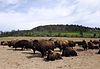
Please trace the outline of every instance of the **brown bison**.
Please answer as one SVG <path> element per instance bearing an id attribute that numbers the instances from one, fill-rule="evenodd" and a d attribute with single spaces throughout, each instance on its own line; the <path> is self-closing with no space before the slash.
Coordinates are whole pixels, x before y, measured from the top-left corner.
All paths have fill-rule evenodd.
<path id="1" fill-rule="evenodd" d="M 1 45 L 3 45 L 4 41 L 1 41 Z"/>
<path id="2" fill-rule="evenodd" d="M 6 46 L 4 45 L 8 45 L 8 42 L 6 41 L 1 41 L 1 45 Z"/>
<path id="3" fill-rule="evenodd" d="M 53 41 L 45 40 L 35 40 L 34 39 L 32 48 L 35 54 L 35 50 L 39 51 L 40 52 L 41 52 L 43 58 L 46 54 L 46 51 L 50 50 L 54 50 L 55 46 L 55 45 Z"/>
<path id="4" fill-rule="evenodd" d="M 68 47 L 74 47 L 75 45 L 76 44 L 72 41 L 64 40 L 56 40 L 55 42 L 55 46 L 60 49 L 60 52 L 63 48 Z"/>
<path id="5" fill-rule="evenodd" d="M 50 38 L 49 41 L 54 41 L 54 42 L 58 39 L 54 38 Z"/>
<path id="6" fill-rule="evenodd" d="M 16 51 L 16 48 L 21 48 L 22 50 L 26 48 L 26 49 L 30 46 L 30 42 L 27 40 L 21 40 L 17 41 L 13 47 L 13 49 L 14 47 Z"/>
<path id="7" fill-rule="evenodd" d="M 77 52 L 72 48 L 71 47 L 68 47 L 64 48 L 62 52 L 62 56 L 70 57 L 71 56 L 77 56 Z"/>
<path id="8" fill-rule="evenodd" d="M 99 44 L 98 46 L 93 43 L 91 39 L 88 43 L 88 49 L 99 49 Z"/>
<path id="9" fill-rule="evenodd" d="M 69 47 L 73 47 L 72 48 L 76 46 L 74 45 L 76 45 L 74 41 L 68 41 L 68 43 Z"/>
<path id="10" fill-rule="evenodd" d="M 83 46 L 84 50 L 87 50 L 88 49 L 88 45 L 86 41 L 84 39 L 82 42 L 82 48 Z"/>
<path id="11" fill-rule="evenodd" d="M 100 40 L 95 40 L 93 41 L 92 42 L 92 43 L 97 44 L 99 44 L 100 42 Z"/>
<path id="12" fill-rule="evenodd" d="M 15 43 L 20 40 L 10 40 L 12 41 L 8 41 L 8 46 L 11 47 L 15 46 Z"/>
<path id="13" fill-rule="evenodd" d="M 58 61 L 58 59 L 62 59 L 62 57 L 60 53 L 55 52 L 51 50 L 49 50 L 47 56 L 46 60 L 50 60 L 53 61 L 57 59 Z"/>
<path id="14" fill-rule="evenodd" d="M 75 41 L 74 43 L 78 45 L 78 46 L 82 46 L 83 44 L 83 42 L 81 41 Z"/>
<path id="15" fill-rule="evenodd" d="M 15 48 L 16 51 L 17 48 L 21 48 L 22 50 L 26 48 L 26 49 L 29 48 L 30 44 L 31 43 L 27 40 L 13 40 L 8 42 L 8 46 L 11 47 Z"/>

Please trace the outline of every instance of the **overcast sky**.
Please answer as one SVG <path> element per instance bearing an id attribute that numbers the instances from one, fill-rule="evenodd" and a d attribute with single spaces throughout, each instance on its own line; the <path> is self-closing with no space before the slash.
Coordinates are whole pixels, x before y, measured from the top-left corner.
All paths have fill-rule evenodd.
<path id="1" fill-rule="evenodd" d="M 20 30 L 26 29 L 24 30 L 29 29 L 31 29 L 38 26 L 42 25 L 57 24 L 76 24 L 85 26 L 94 27 L 100 27 L 100 0 L 0 0 L 0 31 L 8 31 L 21 29 Z"/>

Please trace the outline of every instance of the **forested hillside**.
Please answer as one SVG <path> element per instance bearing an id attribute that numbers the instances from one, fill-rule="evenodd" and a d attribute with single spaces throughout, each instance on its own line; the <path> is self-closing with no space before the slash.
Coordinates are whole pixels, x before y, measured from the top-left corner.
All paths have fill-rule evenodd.
<path id="1" fill-rule="evenodd" d="M 100 37 L 100 28 L 92 28 L 83 26 L 75 25 L 47 25 L 43 26 L 39 26 L 34 28 L 30 30 L 20 30 L 14 31 L 14 30 L 10 32 L 1 32 L 1 36 L 0 34 L 1 38 L 3 36 L 38 36 L 47 37 L 45 36 L 50 37 Z"/>

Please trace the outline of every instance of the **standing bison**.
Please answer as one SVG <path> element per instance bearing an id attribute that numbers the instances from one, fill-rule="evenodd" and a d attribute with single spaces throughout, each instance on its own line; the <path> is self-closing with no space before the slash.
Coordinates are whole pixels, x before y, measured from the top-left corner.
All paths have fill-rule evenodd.
<path id="1" fill-rule="evenodd" d="M 13 49 L 14 47 L 16 51 L 16 48 L 21 48 L 22 50 L 26 48 L 26 49 L 30 46 L 30 42 L 27 40 L 21 40 L 17 41 L 13 47 Z"/>
<path id="2" fill-rule="evenodd" d="M 54 42 L 53 41 L 45 40 L 35 40 L 34 39 L 32 48 L 34 52 L 34 54 L 36 50 L 40 52 L 42 55 L 43 58 L 45 56 L 47 51 L 50 50 L 54 50 L 55 46 Z"/>
<path id="3" fill-rule="evenodd" d="M 1 41 L 1 45 L 3 45 L 4 41 Z"/>
<path id="4" fill-rule="evenodd" d="M 83 46 L 84 50 L 87 50 L 88 49 L 88 45 L 86 41 L 84 39 L 82 42 L 82 48 Z"/>
<path id="5" fill-rule="evenodd" d="M 4 45 L 8 45 L 8 41 L 1 41 L 1 45 L 6 46 Z"/>
<path id="6" fill-rule="evenodd" d="M 15 43 L 19 40 L 10 40 L 12 41 L 8 41 L 8 46 L 11 47 L 15 46 Z"/>
<path id="7" fill-rule="evenodd" d="M 56 40 L 55 42 L 55 46 L 60 49 L 61 52 L 63 48 L 68 47 L 74 47 L 75 45 L 76 44 L 72 41 L 64 40 Z"/>
<path id="8" fill-rule="evenodd" d="M 13 40 L 8 42 L 8 46 L 11 47 L 15 48 L 16 51 L 17 48 L 21 48 L 22 50 L 26 48 L 26 49 L 29 48 L 30 44 L 31 43 L 27 40 Z"/>

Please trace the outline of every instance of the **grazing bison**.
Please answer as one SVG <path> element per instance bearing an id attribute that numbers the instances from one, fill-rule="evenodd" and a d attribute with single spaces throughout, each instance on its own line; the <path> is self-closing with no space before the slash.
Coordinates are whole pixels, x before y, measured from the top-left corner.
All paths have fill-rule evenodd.
<path id="1" fill-rule="evenodd" d="M 1 45 L 3 45 L 4 41 L 1 41 Z"/>
<path id="2" fill-rule="evenodd" d="M 10 40 L 12 41 L 8 41 L 8 46 L 11 47 L 15 46 L 15 43 L 20 40 Z"/>
<path id="3" fill-rule="evenodd" d="M 35 40 L 34 39 L 32 48 L 35 54 L 35 50 L 39 51 L 40 52 L 41 52 L 43 58 L 46 54 L 46 51 L 50 50 L 54 50 L 55 46 L 55 45 L 53 41 L 45 40 Z"/>
<path id="4" fill-rule="evenodd" d="M 51 50 L 49 50 L 47 56 L 46 60 L 49 60 L 53 61 L 57 59 L 58 61 L 58 59 L 62 59 L 61 54 L 53 51 Z"/>
<path id="5" fill-rule="evenodd" d="M 77 56 L 77 52 L 72 48 L 71 47 L 68 47 L 64 48 L 62 52 L 62 56 L 70 57 L 71 56 Z"/>

